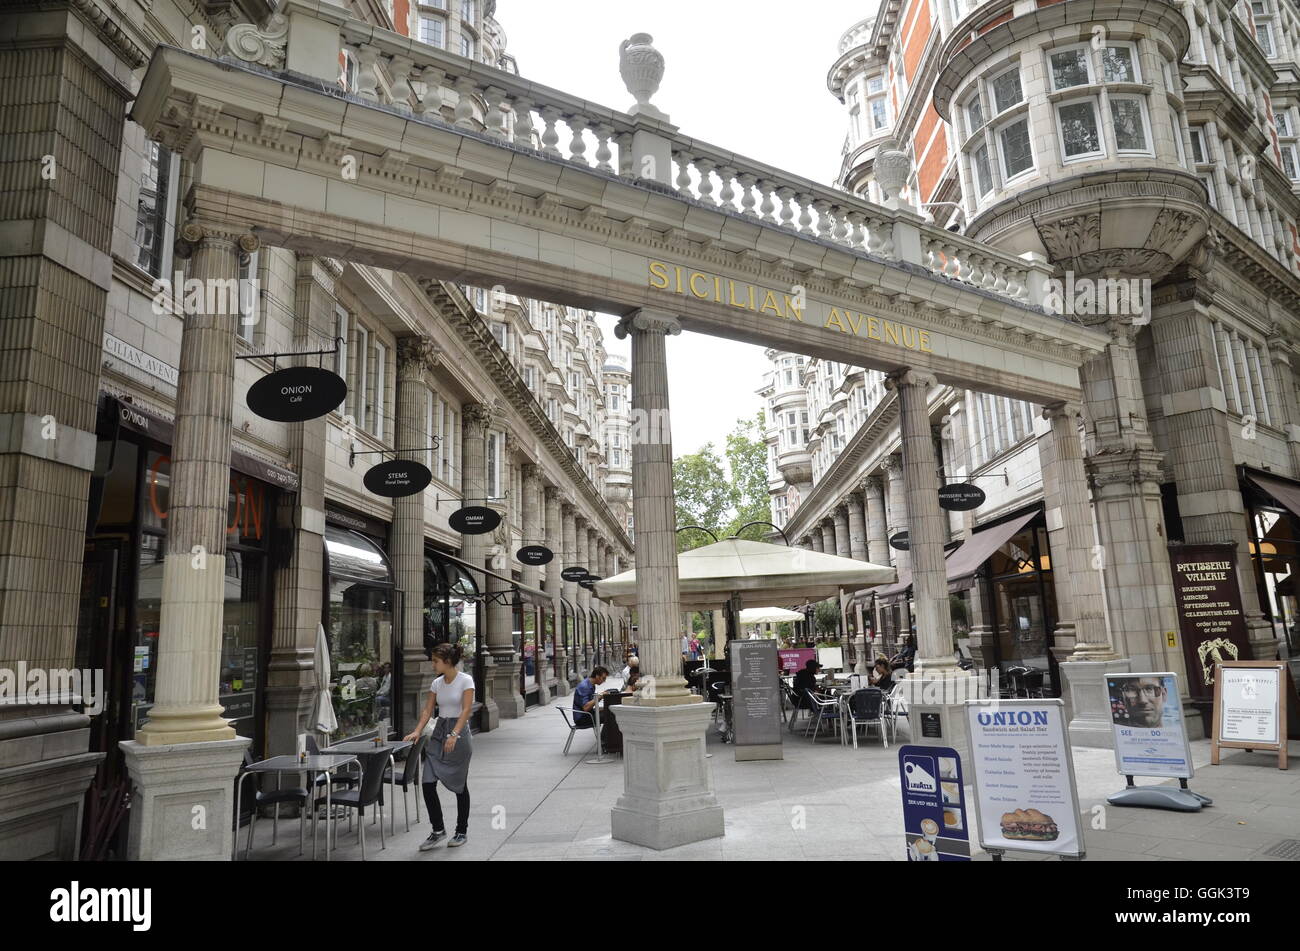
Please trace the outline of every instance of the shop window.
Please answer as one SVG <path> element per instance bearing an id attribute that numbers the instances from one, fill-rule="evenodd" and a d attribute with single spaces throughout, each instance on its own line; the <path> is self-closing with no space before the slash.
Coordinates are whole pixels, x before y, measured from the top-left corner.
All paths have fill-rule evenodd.
<path id="1" fill-rule="evenodd" d="M 336 739 L 343 739 L 374 730 L 380 719 L 391 719 L 391 677 L 394 642 L 394 600 L 388 559 L 378 544 L 360 533 L 326 525 L 325 542 L 328 589 L 326 632 L 331 653 L 331 695 L 339 725 Z M 382 691 L 389 684 L 389 693 Z"/>

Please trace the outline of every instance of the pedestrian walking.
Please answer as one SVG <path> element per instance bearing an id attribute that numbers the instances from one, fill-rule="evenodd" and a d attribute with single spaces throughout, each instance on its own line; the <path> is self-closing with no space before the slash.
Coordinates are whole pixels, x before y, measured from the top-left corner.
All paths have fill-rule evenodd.
<path id="1" fill-rule="evenodd" d="M 417 741 L 438 707 L 432 733 L 424 749 L 423 793 L 433 829 L 427 840 L 418 847 L 421 852 L 431 850 L 447 836 L 437 790 L 439 780 L 456 796 L 457 812 L 455 832 L 447 846 L 458 847 L 466 843 L 470 798 L 467 786 L 467 774 L 472 752 L 471 733 L 467 726 L 475 695 L 474 679 L 457 668 L 463 653 L 459 645 L 444 643 L 434 647 L 431 654 L 435 675 L 417 727 L 404 738 L 409 741 Z"/>

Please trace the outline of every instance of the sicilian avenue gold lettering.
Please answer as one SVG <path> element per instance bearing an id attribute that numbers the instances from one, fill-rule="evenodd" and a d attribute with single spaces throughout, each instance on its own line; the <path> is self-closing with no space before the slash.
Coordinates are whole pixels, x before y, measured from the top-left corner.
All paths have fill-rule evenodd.
<path id="1" fill-rule="evenodd" d="M 795 297 L 753 284 L 699 271 L 684 270 L 682 266 L 649 261 L 649 287 L 654 290 L 667 291 L 674 285 L 670 269 L 676 273 L 675 293 L 731 307 L 803 322 L 806 307 L 796 306 Z M 831 307 L 822 328 L 845 334 L 924 353 L 934 353 L 932 333 L 911 325 L 854 311 L 848 308 Z M 711 295 L 708 288 L 710 280 L 713 285 Z M 726 283 L 725 299 L 722 285 Z"/>

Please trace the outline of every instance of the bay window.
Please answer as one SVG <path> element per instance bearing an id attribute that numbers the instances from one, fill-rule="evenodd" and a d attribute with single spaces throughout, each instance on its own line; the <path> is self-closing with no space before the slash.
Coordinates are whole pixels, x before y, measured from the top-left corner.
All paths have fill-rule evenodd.
<path id="1" fill-rule="evenodd" d="M 1004 175 L 1007 180 L 1033 168 L 1034 163 L 1027 118 L 1022 118 L 998 129 L 998 139 L 1001 151 Z"/>

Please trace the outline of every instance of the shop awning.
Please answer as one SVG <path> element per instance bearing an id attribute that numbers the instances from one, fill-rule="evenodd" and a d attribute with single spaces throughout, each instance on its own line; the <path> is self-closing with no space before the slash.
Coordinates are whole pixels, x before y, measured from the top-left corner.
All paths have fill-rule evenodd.
<path id="1" fill-rule="evenodd" d="M 950 582 L 973 575 L 993 554 L 1040 514 L 1037 509 L 1009 521 L 977 530 L 958 548 L 949 555 L 947 561 L 947 578 Z"/>
<path id="2" fill-rule="evenodd" d="M 1257 488 L 1270 496 L 1296 516 L 1300 516 L 1300 484 L 1293 482 L 1263 475 L 1248 470 L 1244 473 L 1247 480 Z"/>
<path id="3" fill-rule="evenodd" d="M 548 594 L 541 590 L 524 585 L 520 582 L 492 571 L 483 567 L 475 566 L 455 556 L 439 551 L 438 556 L 464 568 L 472 572 L 479 572 L 506 585 L 517 591 L 523 601 L 540 606 L 552 606 L 555 600 Z M 483 591 L 484 599 L 491 599 L 493 592 Z"/>

